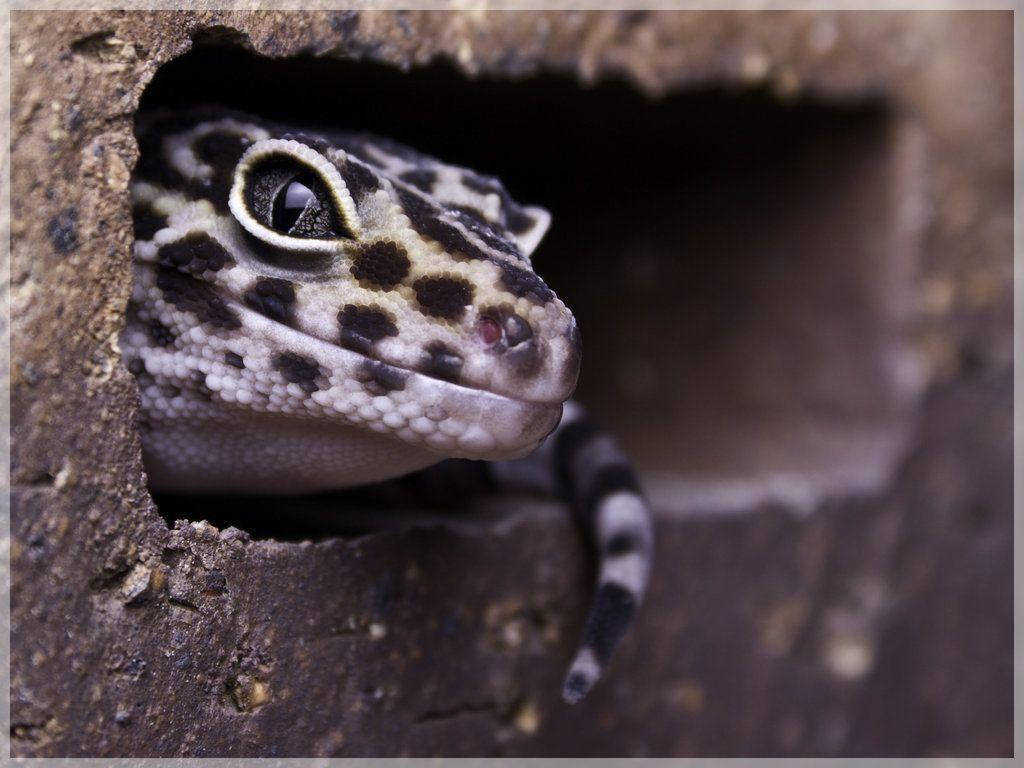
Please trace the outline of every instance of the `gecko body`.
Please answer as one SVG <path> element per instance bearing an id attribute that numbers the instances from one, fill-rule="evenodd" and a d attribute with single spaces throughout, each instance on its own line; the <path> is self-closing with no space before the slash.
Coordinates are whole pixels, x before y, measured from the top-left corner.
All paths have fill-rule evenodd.
<path id="1" fill-rule="evenodd" d="M 122 344 L 129 369 L 138 379 L 142 417 L 140 429 L 151 488 L 177 492 L 301 494 L 366 484 L 414 472 L 446 459 L 484 460 L 493 484 L 558 493 L 571 503 L 599 549 L 598 587 L 580 647 L 562 693 L 577 702 L 593 685 L 643 596 L 650 567 L 651 531 L 648 509 L 628 461 L 611 437 L 593 425 L 581 408 L 567 401 L 575 387 L 581 359 L 581 338 L 572 313 L 533 270 L 530 257 L 551 221 L 545 210 L 516 203 L 497 179 L 451 165 L 386 140 L 364 135 L 303 131 L 227 110 L 205 109 L 149 115 L 138 123 L 141 157 L 132 188 L 135 229 L 133 287 Z"/>

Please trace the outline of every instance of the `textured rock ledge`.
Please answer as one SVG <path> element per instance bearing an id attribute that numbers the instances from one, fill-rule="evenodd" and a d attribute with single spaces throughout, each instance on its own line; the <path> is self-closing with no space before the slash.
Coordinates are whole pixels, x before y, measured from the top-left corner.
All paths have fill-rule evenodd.
<path id="1" fill-rule="evenodd" d="M 148 14 L 12 13 L 12 750 L 16 755 L 773 754 L 1008 754 L 1012 748 L 1010 22 L 1003 14 L 491 13 Z M 169 529 L 147 495 L 136 439 L 133 382 L 120 365 L 116 343 L 129 284 L 130 223 L 125 191 L 136 156 L 130 120 L 157 67 L 187 51 L 192 41 L 248 46 L 269 58 L 303 53 L 413 71 L 440 56 L 451 62 L 446 88 L 464 75 L 527 79 L 515 99 L 546 89 L 551 72 L 582 85 L 615 76 L 668 104 L 682 93 L 717 87 L 739 99 L 751 87 L 786 105 L 813 95 L 836 118 L 799 117 L 779 129 L 757 120 L 742 130 L 721 101 L 697 136 L 716 148 L 809 125 L 795 156 L 781 140 L 729 158 L 738 170 L 721 183 L 714 162 L 699 169 L 719 192 L 718 216 L 685 215 L 682 228 L 699 230 L 693 274 L 672 272 L 677 245 L 641 236 L 679 218 L 668 191 L 655 212 L 638 205 L 621 216 L 641 232 L 612 242 L 604 258 L 637 264 L 636 270 L 574 285 L 586 248 L 555 239 L 546 277 L 579 307 L 590 354 L 581 393 L 624 437 L 651 477 L 685 482 L 661 484 L 658 558 L 651 597 L 604 685 L 583 706 L 569 710 L 556 697 L 589 592 L 585 553 L 562 509 L 533 499 L 492 499 L 454 526 L 427 521 L 357 538 L 319 535 L 317 543 L 253 539 L 205 506 Z M 670 349 L 682 307 L 654 290 L 665 274 L 706 300 L 714 329 L 738 311 L 737 335 L 685 341 L 685 371 L 652 352 L 646 364 L 624 355 L 642 335 Z M 856 428 L 889 417 L 906 426 L 882 470 L 860 483 L 804 460 Z M 859 345 L 879 350 L 878 327 L 899 339 L 896 370 L 863 382 Z M 836 415 L 827 439 L 766 449 L 792 422 L 818 436 L 822 412 Z M 873 175 L 815 176 L 816 163 L 845 155 L 869 160 Z M 770 364 L 787 346 L 808 351 L 805 382 L 795 384 Z M 650 297 L 642 328 L 609 292 L 612 285 Z M 802 255 L 778 275 L 764 267 L 769 240 Z M 779 476 L 812 494 L 706 493 L 717 488 L 771 488 Z M 885 103 L 884 116 L 859 122 L 843 110 L 867 97 Z M 755 157 L 778 157 L 782 175 L 742 176 Z M 897 264 L 895 300 L 870 274 Z M 745 303 L 735 298 L 750 273 L 767 288 Z M 723 395 L 754 379 L 764 401 Z M 746 192 L 794 176 L 779 198 Z M 658 422 L 704 425 L 682 441 Z M 723 421 L 720 430 L 696 420 L 703 402 Z M 757 329 L 778 317 L 783 346 Z M 829 333 L 802 337 L 818 310 Z M 561 219 L 569 238 L 583 232 L 570 209 Z M 695 477 L 702 495 L 677 499 L 677 490 Z M 667 420 L 662 376 L 679 406 Z M 856 391 L 881 395 L 885 408 L 865 406 Z M 724 486 L 714 470 L 744 468 Z M 881 250 L 854 232 L 880 232 Z M 745 236 L 756 258 L 736 257 Z"/>

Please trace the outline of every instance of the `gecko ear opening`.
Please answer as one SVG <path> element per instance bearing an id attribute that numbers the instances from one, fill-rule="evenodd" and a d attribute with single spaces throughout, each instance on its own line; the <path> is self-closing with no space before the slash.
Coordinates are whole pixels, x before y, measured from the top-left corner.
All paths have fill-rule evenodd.
<path id="1" fill-rule="evenodd" d="M 519 249 L 524 256 L 530 257 L 550 227 L 551 215 L 547 210 L 536 206 L 528 206 L 518 210 L 509 223 Z"/>

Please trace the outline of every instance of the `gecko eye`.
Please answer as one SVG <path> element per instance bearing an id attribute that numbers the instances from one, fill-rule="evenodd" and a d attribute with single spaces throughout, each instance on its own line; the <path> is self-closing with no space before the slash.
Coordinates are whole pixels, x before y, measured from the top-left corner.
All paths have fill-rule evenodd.
<path id="1" fill-rule="evenodd" d="M 359 229 L 355 205 L 336 167 L 311 148 L 293 141 L 268 140 L 252 145 L 239 162 L 229 202 L 235 217 L 249 233 L 271 245 L 286 250 L 322 252 L 334 252 L 346 242 L 357 238 Z"/>
<path id="2" fill-rule="evenodd" d="M 342 219 L 327 187 L 314 172 L 304 169 L 297 163 L 282 160 L 263 163 L 252 170 L 248 187 L 248 202 L 251 213 L 260 223 L 279 233 L 295 238 L 324 240 L 352 236 Z"/>

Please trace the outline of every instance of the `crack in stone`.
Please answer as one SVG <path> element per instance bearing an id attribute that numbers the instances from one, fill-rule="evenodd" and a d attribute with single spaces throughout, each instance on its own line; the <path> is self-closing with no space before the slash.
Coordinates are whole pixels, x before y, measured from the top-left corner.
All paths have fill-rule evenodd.
<path id="1" fill-rule="evenodd" d="M 417 725 L 455 718 L 469 714 L 490 713 L 496 717 L 500 717 L 504 709 L 495 700 L 476 703 L 468 702 L 443 709 L 429 710 L 418 715 L 412 722 Z"/>

